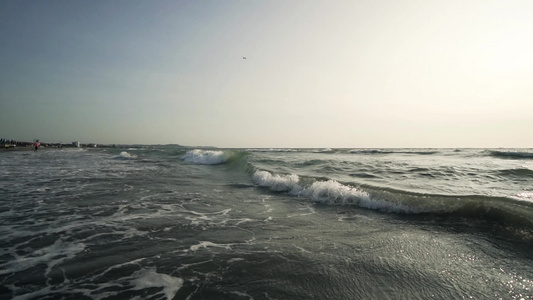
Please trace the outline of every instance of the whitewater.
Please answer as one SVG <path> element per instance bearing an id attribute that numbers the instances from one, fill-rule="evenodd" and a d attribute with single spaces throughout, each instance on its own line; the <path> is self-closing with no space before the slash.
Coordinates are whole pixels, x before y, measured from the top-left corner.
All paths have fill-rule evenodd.
<path id="1" fill-rule="evenodd" d="M 237 149 L 193 148 L 174 145 L 156 146 L 151 145 L 110 148 L 70 149 L 46 149 L 42 151 L 3 151 L 0 155 L 0 299 L 466 299 L 533 299 L 533 149 Z"/>

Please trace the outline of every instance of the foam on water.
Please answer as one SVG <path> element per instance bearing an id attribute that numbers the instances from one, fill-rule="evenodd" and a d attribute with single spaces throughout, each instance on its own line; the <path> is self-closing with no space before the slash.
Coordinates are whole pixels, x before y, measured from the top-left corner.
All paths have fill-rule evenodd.
<path id="1" fill-rule="evenodd" d="M 529 163 L 522 165 L 522 167 L 530 170 L 533 170 L 533 163 Z"/>
<path id="2" fill-rule="evenodd" d="M 183 279 L 175 277 L 165 274 L 157 273 L 155 268 L 151 268 L 149 269 L 143 269 L 136 272 L 132 275 L 133 279 L 129 282 L 134 286 L 133 290 L 140 290 L 148 288 L 159 287 L 163 288 L 162 292 L 165 296 L 167 300 L 173 299 L 176 293 L 183 285 Z"/>
<path id="3" fill-rule="evenodd" d="M 526 200 L 533 202 L 533 192 L 521 192 L 517 194 L 517 197 L 521 199 Z"/>
<path id="4" fill-rule="evenodd" d="M 197 164 L 212 165 L 220 164 L 225 162 L 229 159 L 229 155 L 228 155 L 223 151 L 218 151 L 206 150 L 197 149 L 188 151 L 185 155 L 183 155 L 181 159 L 187 162 L 193 163 Z"/>
<path id="5" fill-rule="evenodd" d="M 330 148 L 323 148 L 325 149 L 321 149 L 313 151 L 315 153 L 335 153 L 333 152 L 335 151 Z"/>
<path id="6" fill-rule="evenodd" d="M 120 158 L 131 159 L 137 158 L 137 156 L 135 155 L 133 155 L 125 151 L 122 151 L 118 157 Z"/>
<path id="7" fill-rule="evenodd" d="M 137 157 L 137 155 L 130 154 L 130 153 L 126 151 L 121 151 L 120 154 L 113 156 L 112 159 L 123 160 L 136 159 Z"/>
<path id="8" fill-rule="evenodd" d="M 18 249 L 13 248 L 9 249 L 15 259 L 11 260 L 6 263 L 0 264 L 1 269 L 0 271 L 0 275 L 3 275 L 18 272 L 32 268 L 40 264 L 46 264 L 47 268 L 45 274 L 46 275 L 50 272 L 53 267 L 62 263 L 63 261 L 71 259 L 76 256 L 76 254 L 80 253 L 85 249 L 85 245 L 82 243 L 66 243 L 58 239 L 54 244 L 44 248 L 36 250 L 30 253 L 25 254 L 20 254 L 14 251 Z"/>
<path id="9" fill-rule="evenodd" d="M 212 242 L 206 241 L 202 241 L 198 244 L 190 246 L 190 250 L 192 251 L 196 251 L 200 249 L 201 248 L 215 247 L 227 249 L 231 249 L 231 245 L 229 244 L 217 244 Z"/>

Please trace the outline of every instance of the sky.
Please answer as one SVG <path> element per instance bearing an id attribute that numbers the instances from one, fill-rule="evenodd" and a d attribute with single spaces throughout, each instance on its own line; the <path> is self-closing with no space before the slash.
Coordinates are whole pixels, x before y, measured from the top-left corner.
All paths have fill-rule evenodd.
<path id="1" fill-rule="evenodd" d="M 0 138 L 48 142 L 72 142 L 114 144 L 177 144 L 191 146 L 293 148 L 315 147 L 346 148 L 419 147 L 533 147 L 533 0 L 464 0 L 428 1 L 424 0 L 270 1 L 146 1 L 130 0 L 102 1 L 0 0 Z"/>

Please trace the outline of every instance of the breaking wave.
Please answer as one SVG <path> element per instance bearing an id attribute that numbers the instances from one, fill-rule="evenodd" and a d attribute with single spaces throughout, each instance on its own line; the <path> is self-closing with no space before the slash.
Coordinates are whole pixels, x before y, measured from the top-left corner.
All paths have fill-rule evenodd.
<path id="1" fill-rule="evenodd" d="M 253 180 L 256 185 L 267 188 L 275 192 L 285 192 L 290 195 L 306 199 L 313 202 L 331 205 L 344 205 L 353 206 L 390 213 L 417 215 L 426 214 L 447 215 L 462 218 L 468 218 L 481 219 L 502 224 L 522 226 L 533 231 L 533 203 L 531 193 L 524 192 L 517 195 L 517 199 L 509 198 L 472 195 L 457 196 L 421 194 L 399 190 L 379 188 L 368 186 L 363 188 L 355 187 L 332 180 L 317 180 L 306 178 L 301 178 L 295 174 L 273 174 L 267 171 L 256 171 L 253 175 Z"/>
<path id="2" fill-rule="evenodd" d="M 196 149 L 194 150 L 187 151 L 185 155 L 183 155 L 181 159 L 187 162 L 196 164 L 213 165 L 225 163 L 230 158 L 229 154 L 223 151 L 204 150 Z"/>
<path id="3" fill-rule="evenodd" d="M 306 186 L 305 184 L 300 182 L 299 176 L 295 174 L 284 175 L 272 174 L 266 171 L 256 171 L 253 176 L 253 180 L 257 185 L 268 188 L 273 191 L 278 192 L 286 192 L 294 196 L 302 197 L 311 201 L 320 203 L 336 205 L 352 205 L 375 210 L 398 213 L 414 213 L 411 209 L 404 205 L 385 201 L 372 198 L 368 193 L 360 189 L 342 184 L 334 180 L 320 181 L 314 181 L 310 184 Z"/>
<path id="4" fill-rule="evenodd" d="M 301 188 L 298 183 L 299 179 L 298 175 L 294 174 L 286 175 L 274 175 L 269 172 L 265 171 L 256 171 L 253 176 L 253 180 L 257 185 L 268 188 L 273 191 L 280 192 L 288 192 L 292 194 L 297 193 L 301 190 Z"/>
<path id="5" fill-rule="evenodd" d="M 135 155 L 133 155 L 125 151 L 123 151 L 118 155 L 113 157 L 113 158 L 118 159 L 134 159 L 138 157 Z"/>

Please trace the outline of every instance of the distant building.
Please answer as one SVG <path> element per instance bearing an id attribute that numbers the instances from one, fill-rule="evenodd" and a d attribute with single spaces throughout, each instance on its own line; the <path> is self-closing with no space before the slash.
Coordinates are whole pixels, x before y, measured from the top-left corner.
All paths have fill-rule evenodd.
<path id="1" fill-rule="evenodd" d="M 72 145 L 75 147 L 79 148 L 80 146 L 80 142 L 78 141 L 74 141 L 76 142 L 72 142 Z"/>

